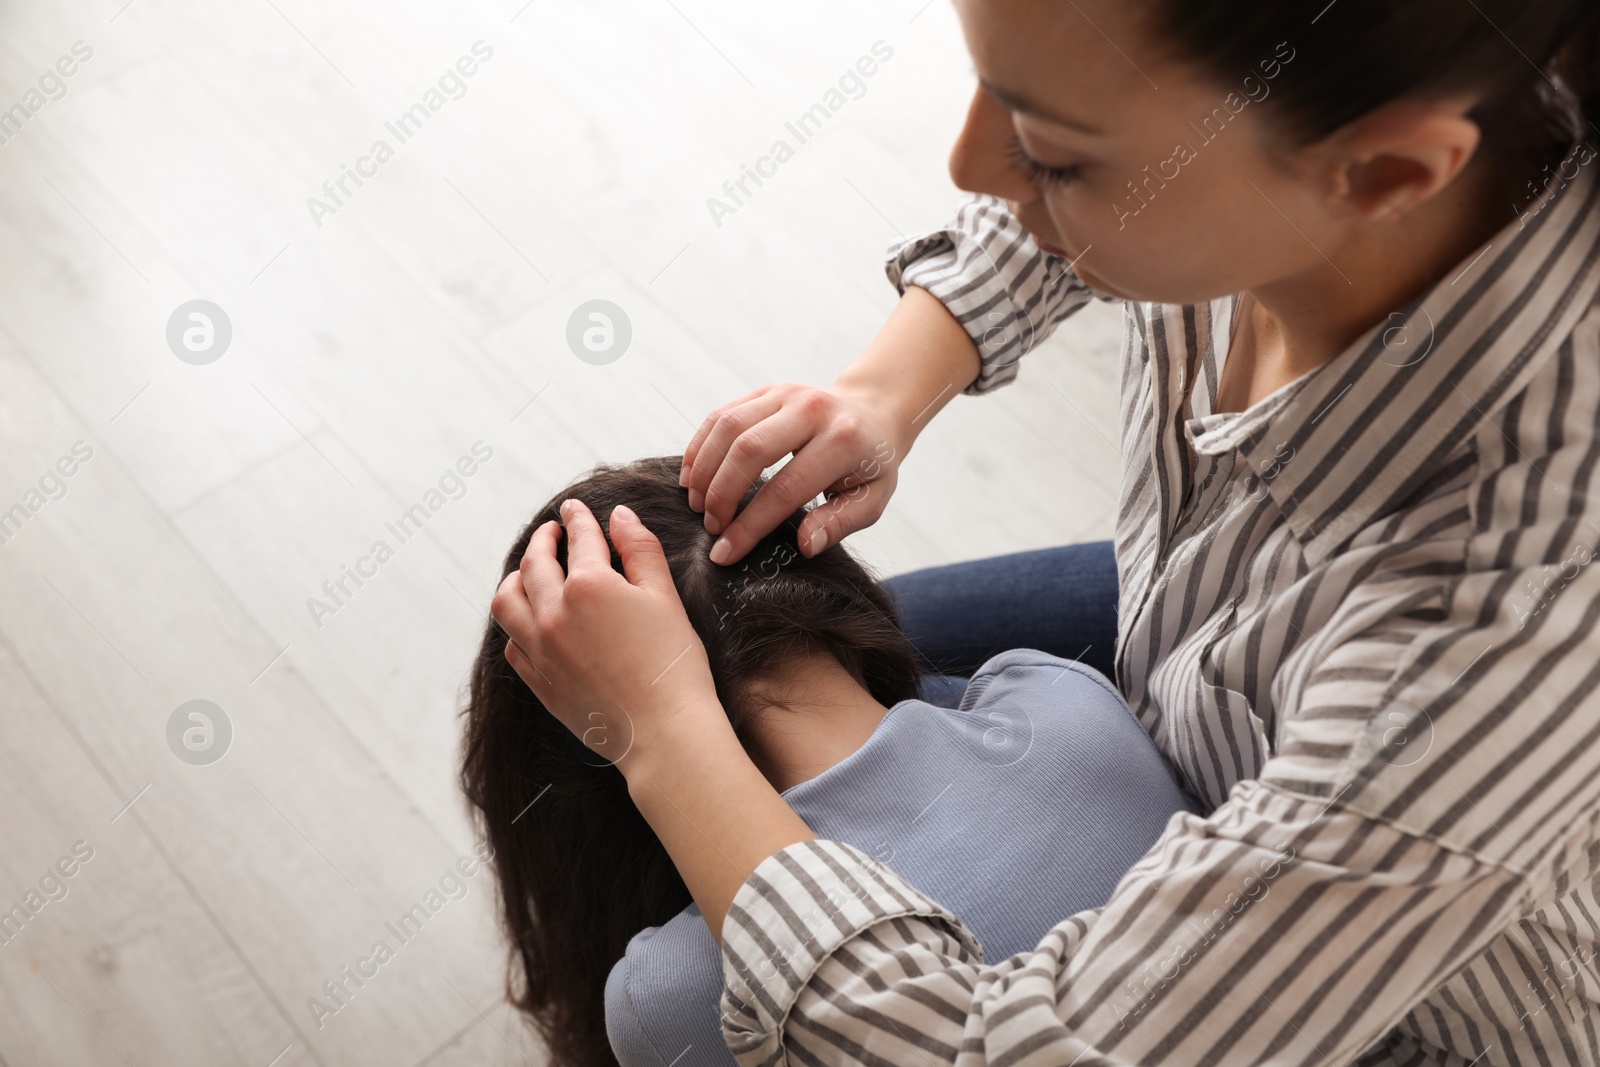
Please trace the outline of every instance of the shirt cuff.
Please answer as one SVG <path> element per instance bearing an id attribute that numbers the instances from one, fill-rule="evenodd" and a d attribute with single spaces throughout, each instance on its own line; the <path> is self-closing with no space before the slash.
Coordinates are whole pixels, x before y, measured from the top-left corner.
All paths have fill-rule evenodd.
<path id="1" fill-rule="evenodd" d="M 1000 199 L 980 195 L 964 204 L 946 228 L 905 238 L 890 246 L 886 266 L 887 277 L 902 295 L 910 285 L 927 290 L 955 316 L 976 345 L 983 365 L 978 378 L 963 392 L 980 395 L 1013 381 L 1019 360 L 1049 335 L 1060 320 L 1096 295 L 1074 275 L 1064 260 L 1045 254 Z"/>
<path id="2" fill-rule="evenodd" d="M 741 1064 L 782 1064 L 783 1026 L 794 1004 L 818 968 L 840 947 L 878 924 L 912 915 L 944 927 L 964 956 L 979 962 L 983 954 L 977 939 L 948 911 L 873 859 L 848 844 L 813 839 L 790 846 L 765 859 L 737 892 L 723 925 L 724 986 L 722 1012 L 725 1042 Z"/>

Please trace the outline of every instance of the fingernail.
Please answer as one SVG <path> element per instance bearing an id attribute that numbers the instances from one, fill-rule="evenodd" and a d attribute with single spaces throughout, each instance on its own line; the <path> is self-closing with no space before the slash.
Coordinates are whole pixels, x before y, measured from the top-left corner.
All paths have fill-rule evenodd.
<path id="1" fill-rule="evenodd" d="M 709 557 L 712 562 L 718 565 L 725 565 L 732 555 L 733 547 L 727 538 L 719 538 L 712 547 Z"/>
<path id="2" fill-rule="evenodd" d="M 687 487 L 689 474 L 689 469 L 685 466 L 680 469 L 678 484 L 682 487 Z"/>
<path id="3" fill-rule="evenodd" d="M 571 511 L 576 505 L 577 501 L 571 497 L 562 502 L 558 510 L 564 518 L 569 515 Z"/>
<path id="4" fill-rule="evenodd" d="M 713 515 L 707 514 L 705 518 L 704 524 L 707 531 L 713 534 L 720 534 L 723 528 L 721 522 Z"/>
<path id="5" fill-rule="evenodd" d="M 626 521 L 637 521 L 637 517 L 635 513 L 624 504 L 616 504 L 612 510 L 612 516 L 621 515 Z"/>
<path id="6" fill-rule="evenodd" d="M 809 542 L 810 550 L 810 555 L 814 556 L 826 548 L 828 541 L 828 537 L 826 531 L 822 529 L 817 529 L 812 535 Z"/>
<path id="7" fill-rule="evenodd" d="M 699 511 L 703 510 L 704 502 L 704 494 L 701 490 L 690 488 L 688 494 L 688 503 L 692 510 Z"/>

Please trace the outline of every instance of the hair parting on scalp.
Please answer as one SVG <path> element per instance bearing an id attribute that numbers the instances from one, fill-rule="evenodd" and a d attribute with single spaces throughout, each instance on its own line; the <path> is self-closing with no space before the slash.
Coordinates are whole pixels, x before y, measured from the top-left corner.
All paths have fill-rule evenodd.
<path id="1" fill-rule="evenodd" d="M 615 1064 L 604 1027 L 604 988 L 608 973 L 634 933 L 675 916 L 692 899 L 666 852 L 635 807 L 620 772 L 594 755 L 545 708 L 505 661 L 506 634 L 489 619 L 471 672 L 460 780 L 476 822 L 492 846 L 502 926 L 511 944 L 508 995 L 545 1037 L 553 1064 L 580 1067 Z M 743 564 L 720 568 L 707 558 L 713 539 L 678 484 L 681 456 L 598 468 L 556 495 L 533 516 L 505 557 L 501 577 L 516 571 L 534 529 L 558 516 L 560 502 L 576 497 L 608 528 L 611 509 L 624 502 L 660 540 L 686 613 L 704 644 L 720 701 L 741 737 L 769 675 L 800 654 L 830 654 L 881 703 L 890 705 L 915 696 L 920 670 L 887 596 L 853 555 L 836 545 L 808 559 L 794 550 L 802 510 L 755 546 Z M 564 537 L 556 550 L 563 570 L 566 560 Z"/>

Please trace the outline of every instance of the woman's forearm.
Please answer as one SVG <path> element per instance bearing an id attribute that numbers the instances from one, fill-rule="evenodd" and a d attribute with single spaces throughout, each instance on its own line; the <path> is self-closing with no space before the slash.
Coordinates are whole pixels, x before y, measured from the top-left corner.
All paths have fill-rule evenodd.
<path id="1" fill-rule="evenodd" d="M 959 321 L 927 290 L 913 286 L 907 288 L 898 305 L 863 354 L 839 375 L 831 390 L 853 396 L 879 411 L 885 423 L 897 428 L 899 439 L 892 443 L 902 456 L 936 413 L 977 378 L 982 368 L 977 347 Z"/>

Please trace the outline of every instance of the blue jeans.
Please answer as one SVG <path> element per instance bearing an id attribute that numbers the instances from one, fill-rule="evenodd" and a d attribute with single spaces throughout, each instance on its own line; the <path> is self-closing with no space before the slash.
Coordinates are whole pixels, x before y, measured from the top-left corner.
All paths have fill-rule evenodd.
<path id="1" fill-rule="evenodd" d="M 1108 541 L 1045 549 L 925 569 L 894 577 L 885 582 L 900 614 L 902 625 L 931 675 L 924 683 L 923 697 L 931 703 L 953 707 L 960 694 L 960 682 L 992 656 L 1012 648 L 1030 648 L 1081 662 L 1114 680 L 1114 650 L 1117 628 L 1118 579 L 1112 544 Z"/>

